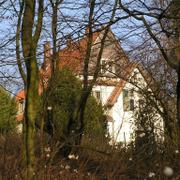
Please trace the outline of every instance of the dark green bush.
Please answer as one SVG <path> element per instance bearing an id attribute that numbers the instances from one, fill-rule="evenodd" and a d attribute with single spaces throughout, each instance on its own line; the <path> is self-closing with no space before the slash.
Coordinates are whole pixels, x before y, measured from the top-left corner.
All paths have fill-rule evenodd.
<path id="1" fill-rule="evenodd" d="M 47 110 L 45 114 L 46 114 L 46 125 L 53 129 L 53 135 L 59 137 L 66 138 L 66 134 L 68 126 L 69 121 L 75 121 L 74 119 L 75 113 L 77 110 L 81 92 L 81 83 L 73 74 L 73 73 L 66 69 L 57 72 L 50 81 L 49 87 L 45 95 L 46 99 L 45 105 Z M 106 133 L 106 127 L 105 118 L 102 105 L 96 101 L 94 97 L 90 96 L 88 99 L 85 111 L 84 120 L 85 127 L 84 128 L 84 134 L 88 137 L 94 138 L 98 136 L 104 137 Z M 78 124 L 75 122 L 72 123 L 76 126 Z"/>
<path id="2" fill-rule="evenodd" d="M 13 130 L 17 127 L 16 115 L 17 113 L 17 106 L 15 100 L 11 97 L 9 93 L 4 90 L 5 89 L 0 88 L 0 133 L 2 134 L 7 133 Z"/>

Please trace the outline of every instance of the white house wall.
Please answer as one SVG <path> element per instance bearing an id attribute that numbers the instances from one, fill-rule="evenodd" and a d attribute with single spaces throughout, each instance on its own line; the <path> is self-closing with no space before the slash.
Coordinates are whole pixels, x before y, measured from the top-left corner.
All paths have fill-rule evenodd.
<path id="1" fill-rule="evenodd" d="M 127 143 L 131 141 L 131 139 L 133 131 L 133 125 L 132 121 L 133 113 L 132 111 L 124 111 L 123 104 L 123 93 L 122 91 L 117 100 L 117 101 L 112 108 L 110 113 L 112 116 L 113 120 L 112 122 L 108 122 L 108 125 L 109 133 L 112 139 L 112 143 L 123 142 Z M 127 82 L 125 85 L 124 89 L 130 90 L 131 88 L 137 89 L 135 86 Z M 134 101 L 138 101 L 139 97 L 138 98 L 138 94 L 134 94 Z M 133 71 L 138 71 L 137 69 Z M 132 74 L 133 76 L 133 73 Z"/>
<path id="2" fill-rule="evenodd" d="M 101 101 L 102 105 L 105 105 L 107 101 L 107 100 L 111 94 L 115 87 L 116 86 L 104 86 L 100 85 L 102 86 L 98 85 L 96 87 L 95 85 L 92 91 L 94 91 L 92 92 L 99 91 L 101 95 Z"/>
<path id="3" fill-rule="evenodd" d="M 122 91 L 119 96 L 116 103 L 114 105 L 111 109 L 107 110 L 106 114 L 111 117 L 112 117 L 112 123 L 110 120 L 108 123 L 108 128 L 109 134 L 111 138 L 111 143 L 113 144 L 119 142 L 128 143 L 132 140 L 132 136 L 134 129 L 133 125 L 134 117 L 134 112 L 132 111 L 124 111 L 123 104 L 123 91 Z M 131 78 L 132 77 L 133 77 L 135 72 L 137 74 L 136 78 L 138 83 L 134 85 L 128 82 L 126 83 L 124 88 L 123 89 L 129 90 L 134 89 L 134 102 L 136 108 L 138 105 L 138 101 L 141 97 L 141 96 L 138 92 L 139 88 L 136 86 L 138 86 L 143 89 L 147 87 L 147 84 L 143 77 L 137 68 L 132 72 Z M 92 90 L 93 94 L 97 91 L 101 92 L 100 93 L 100 100 L 102 104 L 102 105 L 106 105 L 108 99 L 113 91 L 115 87 L 116 86 L 96 85 L 95 85 Z M 163 127 L 163 123 L 161 121 L 161 127 Z M 117 82 L 121 79 L 117 78 Z M 80 80 L 81 79 L 83 77 L 79 76 Z M 89 77 L 90 80 L 93 77 Z"/>
<path id="4" fill-rule="evenodd" d="M 131 135 L 133 131 L 132 122 L 131 124 L 132 118 L 133 113 L 131 111 L 127 111 L 125 112 L 123 108 L 123 94 L 122 91 L 117 100 L 117 101 L 112 108 L 111 113 L 112 111 L 112 115 L 113 121 L 108 123 L 108 127 L 110 135 L 112 139 L 112 143 L 123 142 L 130 142 L 131 138 Z M 125 86 L 126 90 L 128 86 L 129 88 L 128 84 Z"/>
<path id="5" fill-rule="evenodd" d="M 111 115 L 113 119 L 113 121 L 112 122 L 108 122 L 108 129 L 112 140 L 111 143 L 115 143 L 119 142 L 128 143 L 132 140 L 132 135 L 134 131 L 133 123 L 134 117 L 134 112 L 132 111 L 124 111 L 123 106 L 123 93 L 122 91 L 118 98 L 116 103 L 114 105 L 109 112 L 109 115 Z M 133 84 L 127 82 L 125 85 L 124 89 L 129 90 L 134 89 L 134 99 L 135 107 L 137 107 L 138 100 L 142 97 L 141 96 L 138 92 L 139 89 L 134 85 L 131 85 Z M 139 73 L 137 74 L 138 82 L 138 86 L 142 88 L 148 87 L 147 86 L 147 84 L 143 77 L 140 73 L 138 69 L 137 70 L 136 68 L 132 74 L 133 77 L 134 72 Z M 161 119 L 159 122 L 160 126 L 162 130 L 163 126 L 162 118 L 158 117 Z"/>
<path id="6" fill-rule="evenodd" d="M 112 139 L 112 143 L 121 142 L 129 142 L 131 138 L 132 128 L 130 123 L 132 114 L 131 112 L 124 112 L 123 107 L 123 94 L 121 93 L 117 101 L 112 108 L 112 115 L 113 121 L 108 123 L 108 127 L 110 135 Z"/>

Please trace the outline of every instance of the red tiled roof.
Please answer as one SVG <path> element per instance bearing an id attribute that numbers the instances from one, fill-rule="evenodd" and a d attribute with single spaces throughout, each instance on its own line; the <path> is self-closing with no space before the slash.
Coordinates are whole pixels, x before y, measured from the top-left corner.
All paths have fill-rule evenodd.
<path id="1" fill-rule="evenodd" d="M 84 60 L 87 47 L 88 42 L 88 38 L 87 36 L 76 42 L 73 42 L 70 44 L 65 48 L 59 51 L 59 65 L 60 69 L 66 67 L 75 72 L 79 72 L 81 70 L 83 61 Z M 100 32 L 94 32 L 93 35 L 92 43 L 94 44 L 96 40 L 99 36 L 100 34 Z"/>
<path id="2" fill-rule="evenodd" d="M 25 91 L 24 90 L 20 90 L 16 95 L 16 100 L 19 101 L 26 99 L 25 98 Z"/>
<path id="3" fill-rule="evenodd" d="M 125 85 L 126 82 L 124 80 L 120 80 L 119 82 L 112 92 L 107 101 L 107 106 L 113 106 L 117 100 L 122 90 Z"/>
<path id="4" fill-rule="evenodd" d="M 63 49 L 58 52 L 59 60 L 59 68 L 61 69 L 66 67 L 73 71 L 73 72 L 77 73 L 81 71 L 82 65 L 85 55 L 87 47 L 88 41 L 88 37 L 86 36 L 80 40 L 76 42 L 73 42 L 67 45 L 67 47 Z M 120 80 L 112 92 L 110 96 L 107 101 L 107 106 L 113 106 L 115 102 L 116 102 L 122 90 L 126 83 L 125 79 L 128 79 L 131 74 L 132 70 L 136 67 L 136 64 L 132 63 L 125 68 L 124 72 L 122 72 L 124 80 Z M 46 59 L 45 57 L 45 61 L 39 72 L 41 78 L 40 79 L 39 90 L 39 94 L 41 94 L 43 90 L 43 78 L 48 79 L 51 75 L 51 66 L 52 56 L 50 53 Z M 22 90 L 17 93 L 17 95 L 16 100 L 20 101 L 25 99 L 25 92 L 26 91 Z M 95 44 L 96 39 L 98 38 L 101 32 L 94 32 L 93 35 L 93 40 L 92 44 Z M 22 119 L 23 115 L 19 115 L 18 119 Z"/>
<path id="5" fill-rule="evenodd" d="M 23 102 L 21 101 L 24 101 L 25 99 L 25 91 L 24 90 L 20 90 L 16 95 L 16 101 L 17 105 Z M 16 117 L 17 121 L 22 121 L 24 116 L 23 113 L 18 113 Z"/>
<path id="6" fill-rule="evenodd" d="M 60 69 L 67 67 L 68 68 L 74 72 L 79 72 L 81 69 L 83 60 L 86 52 L 88 41 L 88 40 L 87 36 L 76 42 L 72 42 L 70 45 L 63 49 L 58 52 L 59 60 L 59 65 Z M 47 56 L 49 57 L 45 57 L 45 61 L 39 71 L 40 78 L 39 85 L 39 93 L 40 95 L 43 91 L 43 88 L 46 88 L 47 86 L 46 84 L 45 86 L 43 80 L 46 80 L 50 78 L 52 69 L 51 62 L 52 64 L 52 54 L 49 53 L 51 52 L 44 52 L 49 55 Z M 16 99 L 18 103 L 23 100 L 25 100 L 25 92 L 24 90 L 20 90 L 16 95 Z M 94 32 L 93 35 L 93 40 L 92 38 L 93 43 L 94 43 L 100 34 L 100 32 Z M 21 115 L 17 115 L 17 120 L 20 121 L 23 119 L 23 114 L 19 114 Z"/>
<path id="7" fill-rule="evenodd" d="M 130 63 L 126 69 L 125 68 L 124 78 L 123 76 L 124 80 L 120 80 L 112 92 L 107 101 L 106 105 L 110 107 L 111 107 L 116 103 L 118 98 L 124 87 L 126 83 L 128 78 L 129 78 L 131 74 L 135 67 L 136 69 L 137 65 L 136 63 L 132 63 L 131 64 Z"/>

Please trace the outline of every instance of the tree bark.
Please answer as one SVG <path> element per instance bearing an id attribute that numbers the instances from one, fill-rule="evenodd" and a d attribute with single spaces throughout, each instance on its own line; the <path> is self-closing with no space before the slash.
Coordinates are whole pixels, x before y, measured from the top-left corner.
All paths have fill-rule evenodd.
<path id="1" fill-rule="evenodd" d="M 26 84 L 25 88 L 26 94 L 26 99 L 24 116 L 25 120 L 24 125 L 24 160 L 26 169 L 26 173 L 24 179 L 30 180 L 34 179 L 35 154 L 34 151 L 35 122 L 37 117 L 39 104 L 39 98 L 38 91 L 39 79 L 38 66 L 36 56 L 37 45 L 40 35 L 42 27 L 43 13 L 43 0 L 38 0 L 38 16 L 36 25 L 34 25 L 35 17 L 35 12 L 36 0 L 25 0 L 24 3 L 24 11 L 22 21 L 21 38 L 23 51 L 23 55 L 25 63 L 27 76 Z"/>
<path id="2" fill-rule="evenodd" d="M 33 179 L 34 173 L 35 158 L 34 149 L 35 128 L 35 123 L 37 116 L 39 99 L 38 101 L 38 71 L 36 62 L 34 58 L 28 60 L 31 62 L 29 63 L 29 67 L 27 69 L 27 75 L 28 73 L 27 80 L 27 86 L 26 90 L 27 94 L 26 95 L 25 114 L 25 137 L 24 141 L 25 147 L 25 153 L 26 173 L 26 178 L 29 179 Z"/>
<path id="3" fill-rule="evenodd" d="M 177 72 L 178 74 L 177 87 L 177 117 L 178 125 L 179 131 L 180 129 L 180 68 L 179 66 L 179 71 Z"/>

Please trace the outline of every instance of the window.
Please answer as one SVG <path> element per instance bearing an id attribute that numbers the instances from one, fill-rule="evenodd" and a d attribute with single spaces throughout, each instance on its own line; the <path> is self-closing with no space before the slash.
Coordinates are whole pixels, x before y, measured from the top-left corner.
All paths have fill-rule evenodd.
<path id="1" fill-rule="evenodd" d="M 129 110 L 132 111 L 134 111 L 134 99 L 130 99 L 129 105 L 130 104 Z"/>
<path id="2" fill-rule="evenodd" d="M 145 104 L 145 101 L 142 99 L 140 99 L 138 100 L 139 108 L 143 108 Z"/>
<path id="3" fill-rule="evenodd" d="M 101 72 L 102 74 L 109 73 L 113 73 L 111 72 L 115 73 L 115 70 L 114 65 L 112 61 L 106 60 L 102 59 L 104 60 L 101 60 Z"/>
<path id="4" fill-rule="evenodd" d="M 107 69 L 106 65 L 106 63 L 107 65 L 106 60 L 102 60 L 101 63 L 101 72 L 102 74 L 106 73 L 107 70 L 106 67 Z"/>
<path id="5" fill-rule="evenodd" d="M 129 106 L 129 102 L 128 91 L 127 90 L 123 90 L 123 107 L 124 111 L 128 111 Z"/>
<path id="6" fill-rule="evenodd" d="M 129 90 L 129 96 L 133 98 L 134 94 L 134 89 L 130 89 L 132 90 Z"/>
<path id="7" fill-rule="evenodd" d="M 138 81 L 138 77 L 137 79 L 138 72 L 136 70 L 131 78 L 131 82 L 136 84 Z"/>
<path id="8" fill-rule="evenodd" d="M 108 66 L 108 71 L 111 72 L 113 71 L 113 67 L 112 63 L 109 63 Z"/>
<path id="9" fill-rule="evenodd" d="M 101 96 L 100 91 L 95 91 L 94 94 L 95 98 L 99 101 L 101 100 Z"/>
<path id="10" fill-rule="evenodd" d="M 124 111 L 134 111 L 135 105 L 134 100 L 134 96 L 133 95 L 134 93 L 132 88 L 131 90 L 127 91 L 129 90 L 123 90 L 123 107 Z"/>

